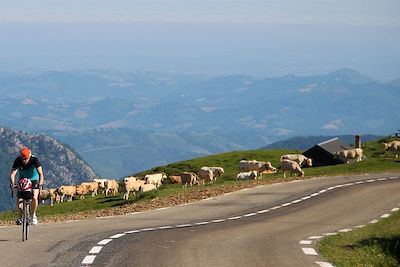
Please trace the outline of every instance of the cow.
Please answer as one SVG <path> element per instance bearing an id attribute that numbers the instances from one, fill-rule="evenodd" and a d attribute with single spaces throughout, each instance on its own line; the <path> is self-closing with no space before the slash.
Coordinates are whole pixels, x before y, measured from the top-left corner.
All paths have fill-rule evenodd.
<path id="1" fill-rule="evenodd" d="M 312 159 L 305 156 L 301 154 L 287 154 L 282 156 L 281 155 L 280 161 L 286 159 L 290 160 L 295 161 L 302 167 L 307 166 L 311 167 L 312 165 Z"/>
<path id="2" fill-rule="evenodd" d="M 192 186 L 198 184 L 199 184 L 199 178 L 196 173 L 190 172 L 184 172 L 181 174 L 182 184 L 185 189 L 187 186 L 188 185 Z"/>
<path id="3" fill-rule="evenodd" d="M 113 180 L 108 180 L 104 182 L 105 188 L 105 195 L 107 196 L 109 192 L 112 192 L 113 195 L 115 196 L 115 195 L 118 191 L 119 184 L 118 183 L 116 180 L 112 179 Z"/>
<path id="4" fill-rule="evenodd" d="M 241 160 L 239 163 L 239 166 L 240 172 L 257 171 L 258 177 L 261 178 L 263 172 L 268 171 L 276 172 L 276 168 L 268 161 L 268 162 L 253 160 L 249 161 L 245 160 Z"/>
<path id="5" fill-rule="evenodd" d="M 258 171 L 250 171 L 246 172 L 241 172 L 238 174 L 237 175 L 237 180 L 247 180 L 256 179 L 258 175 L 257 172 Z"/>
<path id="6" fill-rule="evenodd" d="M 351 149 L 339 151 L 334 153 L 334 156 L 337 160 L 337 158 L 344 162 L 349 163 L 349 160 L 352 159 L 356 159 L 357 162 L 362 161 L 363 154 L 363 150 L 360 148 L 353 148 L 355 149 Z"/>
<path id="7" fill-rule="evenodd" d="M 283 177 L 286 178 L 286 171 L 290 171 L 292 173 L 290 174 L 296 173 L 301 177 L 303 177 L 305 174 L 303 170 L 301 169 L 300 164 L 295 161 L 290 160 L 286 159 L 283 159 L 281 162 L 281 170 L 283 173 Z"/>
<path id="8" fill-rule="evenodd" d="M 123 199 L 128 200 L 130 192 L 134 192 L 136 196 L 136 192 L 140 191 L 140 187 L 145 184 L 145 181 L 143 180 L 138 179 L 134 177 L 124 178 L 125 193 L 123 195 Z"/>
<path id="9" fill-rule="evenodd" d="M 167 177 L 168 176 L 164 173 L 156 173 L 152 174 L 146 174 L 144 178 L 145 178 L 147 184 L 153 184 L 158 188 L 162 185 L 162 181 L 166 179 Z"/>
<path id="10" fill-rule="evenodd" d="M 393 152 L 397 153 L 395 155 L 396 158 L 398 158 L 398 156 L 397 152 L 400 151 L 400 141 L 392 141 L 388 143 L 383 143 L 384 147 L 384 150 Z"/>
<path id="11" fill-rule="evenodd" d="M 72 201 L 74 194 L 75 196 L 76 190 L 76 186 L 71 186 L 61 185 L 57 190 L 57 191 L 60 196 L 60 201 L 63 202 L 65 196 L 67 196 L 69 197 L 68 201 Z"/>

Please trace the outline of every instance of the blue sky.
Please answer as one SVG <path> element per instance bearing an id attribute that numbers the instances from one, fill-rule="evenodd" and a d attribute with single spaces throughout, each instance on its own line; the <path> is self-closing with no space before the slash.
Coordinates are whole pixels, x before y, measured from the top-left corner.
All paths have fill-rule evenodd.
<path id="1" fill-rule="evenodd" d="M 214 75 L 242 73 L 266 77 L 278 76 L 290 73 L 301 75 L 324 73 L 342 68 L 350 68 L 384 81 L 400 78 L 400 1 L 396 0 L 346 0 L 290 0 L 270 1 L 256 0 L 238 1 L 216 0 L 212 1 L 174 0 L 129 0 L 65 0 L 8 1 L 0 0 L 0 71 L 45 70 L 71 70 L 97 68 L 125 71 L 145 70 L 193 73 L 204 73 Z"/>

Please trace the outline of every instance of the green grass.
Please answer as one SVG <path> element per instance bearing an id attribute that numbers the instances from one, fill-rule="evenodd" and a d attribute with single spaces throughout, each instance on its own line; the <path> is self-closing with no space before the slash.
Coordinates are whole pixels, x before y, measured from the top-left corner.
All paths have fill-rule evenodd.
<path id="1" fill-rule="evenodd" d="M 318 248 L 323 256 L 331 263 L 337 267 L 379 267 L 400 266 L 400 212 L 396 212 L 390 217 L 383 220 L 376 224 L 371 224 L 366 227 L 361 229 L 357 229 L 347 233 L 334 236 L 327 237 L 318 243 Z"/>

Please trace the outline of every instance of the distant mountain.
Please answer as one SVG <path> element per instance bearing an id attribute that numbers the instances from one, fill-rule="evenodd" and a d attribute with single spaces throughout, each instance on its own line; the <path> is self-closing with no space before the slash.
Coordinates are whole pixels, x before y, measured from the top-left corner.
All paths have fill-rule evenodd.
<path id="1" fill-rule="evenodd" d="M 45 176 L 45 187 L 47 188 L 59 186 L 63 184 L 77 184 L 83 181 L 88 181 L 93 179 L 96 174 L 92 169 L 80 156 L 75 153 L 73 149 L 51 137 L 45 135 L 13 130 L 8 128 L 0 127 L 0 176 L 3 177 L 3 181 L 0 185 L 0 211 L 14 208 L 15 204 L 15 200 L 10 197 L 8 176 L 13 163 L 16 157 L 19 156 L 19 150 L 26 146 L 31 148 L 33 154 L 37 156 L 42 163 Z"/>
<path id="2" fill-rule="evenodd" d="M 259 148 L 280 140 L 298 136 L 361 134 L 389 135 L 399 129 L 400 111 L 398 107 L 399 91 L 398 81 L 383 83 L 350 69 L 343 69 L 322 75 L 306 76 L 287 75 L 275 78 L 258 78 L 246 75 L 236 75 L 217 77 L 171 73 L 142 72 L 124 73 L 101 70 L 36 72 L 14 74 L 0 73 L 0 124 L 15 129 L 45 133 L 69 144 L 102 175 L 120 176 L 163 163 L 231 150 Z M 112 163 L 106 161 L 111 158 Z"/>
<path id="3" fill-rule="evenodd" d="M 330 139 L 337 137 L 342 140 L 346 144 L 351 145 L 355 145 L 355 135 L 340 135 L 338 136 L 314 136 L 294 137 L 276 142 L 273 143 L 262 148 L 263 149 L 293 149 L 305 151 L 317 144 Z M 364 142 L 374 141 L 379 139 L 384 136 L 372 135 L 361 135 L 361 141 Z"/>

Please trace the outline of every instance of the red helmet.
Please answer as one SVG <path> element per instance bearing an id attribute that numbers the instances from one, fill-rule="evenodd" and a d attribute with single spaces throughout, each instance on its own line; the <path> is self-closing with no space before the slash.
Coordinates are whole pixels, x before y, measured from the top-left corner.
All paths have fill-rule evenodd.
<path id="1" fill-rule="evenodd" d="M 19 190 L 28 190 L 32 188 L 32 183 L 30 179 L 26 178 L 21 178 L 18 182 L 18 186 Z"/>

